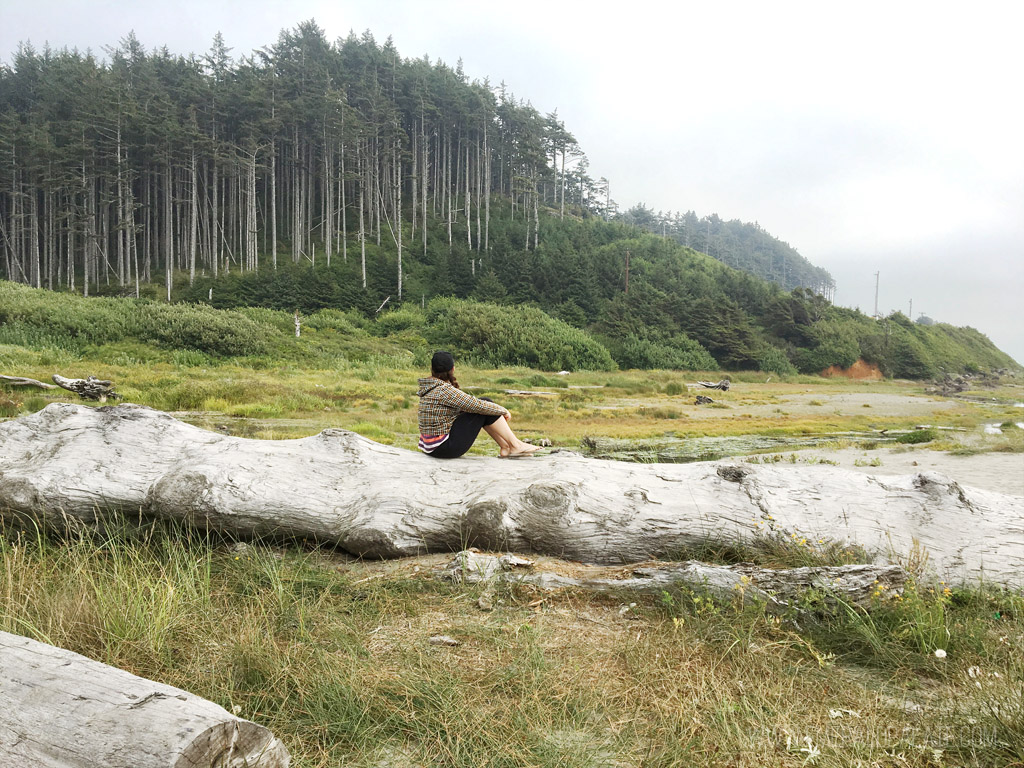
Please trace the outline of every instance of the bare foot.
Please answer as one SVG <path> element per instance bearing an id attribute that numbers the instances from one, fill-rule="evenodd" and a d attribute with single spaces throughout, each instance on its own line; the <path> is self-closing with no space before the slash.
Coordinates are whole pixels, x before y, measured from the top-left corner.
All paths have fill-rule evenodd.
<path id="1" fill-rule="evenodd" d="M 536 446 L 524 443 L 508 453 L 503 457 L 507 458 L 512 457 L 512 458 L 530 455 L 541 449 L 541 446 Z"/>

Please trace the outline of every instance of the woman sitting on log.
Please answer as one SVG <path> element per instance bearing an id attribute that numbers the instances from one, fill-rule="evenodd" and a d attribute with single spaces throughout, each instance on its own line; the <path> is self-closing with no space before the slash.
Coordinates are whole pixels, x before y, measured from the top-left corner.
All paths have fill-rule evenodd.
<path id="1" fill-rule="evenodd" d="M 473 444 L 481 429 L 485 430 L 498 445 L 500 458 L 515 458 L 528 456 L 539 449 L 518 439 L 508 424 L 511 414 L 507 409 L 487 399 L 477 398 L 462 391 L 455 377 L 453 355 L 444 351 L 438 351 L 433 356 L 431 363 L 431 376 L 419 379 L 419 389 L 417 393 L 420 398 L 418 417 L 420 435 L 419 446 L 424 453 L 439 458 L 456 458 L 466 453 Z"/>

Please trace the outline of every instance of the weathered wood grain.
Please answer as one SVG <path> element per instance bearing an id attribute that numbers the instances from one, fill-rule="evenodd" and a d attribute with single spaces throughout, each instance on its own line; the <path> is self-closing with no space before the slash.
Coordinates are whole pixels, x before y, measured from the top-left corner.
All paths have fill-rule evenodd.
<path id="1" fill-rule="evenodd" d="M 16 635 L 0 632 L 0 766 L 43 768 L 255 768 L 286 768 L 291 760 L 286 748 L 264 727 L 236 717 L 218 705 L 174 687 L 151 681 L 71 652 Z"/>

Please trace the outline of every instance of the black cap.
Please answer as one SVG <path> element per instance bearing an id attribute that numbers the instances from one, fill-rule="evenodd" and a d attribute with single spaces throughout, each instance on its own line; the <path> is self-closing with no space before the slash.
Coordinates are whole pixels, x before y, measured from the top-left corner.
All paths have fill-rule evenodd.
<path id="1" fill-rule="evenodd" d="M 444 351 L 438 351 L 434 353 L 431 362 L 431 368 L 432 372 L 444 373 L 450 371 L 454 368 L 454 359 L 450 352 Z"/>

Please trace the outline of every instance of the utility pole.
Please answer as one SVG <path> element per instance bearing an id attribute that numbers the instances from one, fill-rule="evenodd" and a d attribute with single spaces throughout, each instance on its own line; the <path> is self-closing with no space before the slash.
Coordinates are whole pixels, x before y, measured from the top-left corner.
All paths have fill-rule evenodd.
<path id="1" fill-rule="evenodd" d="M 875 297 L 874 312 L 874 316 L 877 320 L 879 318 L 878 305 L 879 279 L 880 273 L 876 271 L 875 275 L 876 277 L 876 286 Z"/>
<path id="2" fill-rule="evenodd" d="M 912 308 L 913 302 L 912 297 L 909 301 L 909 312 L 908 317 L 911 321 L 913 320 L 912 313 Z"/>
<path id="3" fill-rule="evenodd" d="M 630 262 L 630 252 L 627 248 L 626 254 L 625 271 L 625 294 L 629 295 L 628 294 L 629 284 Z"/>

